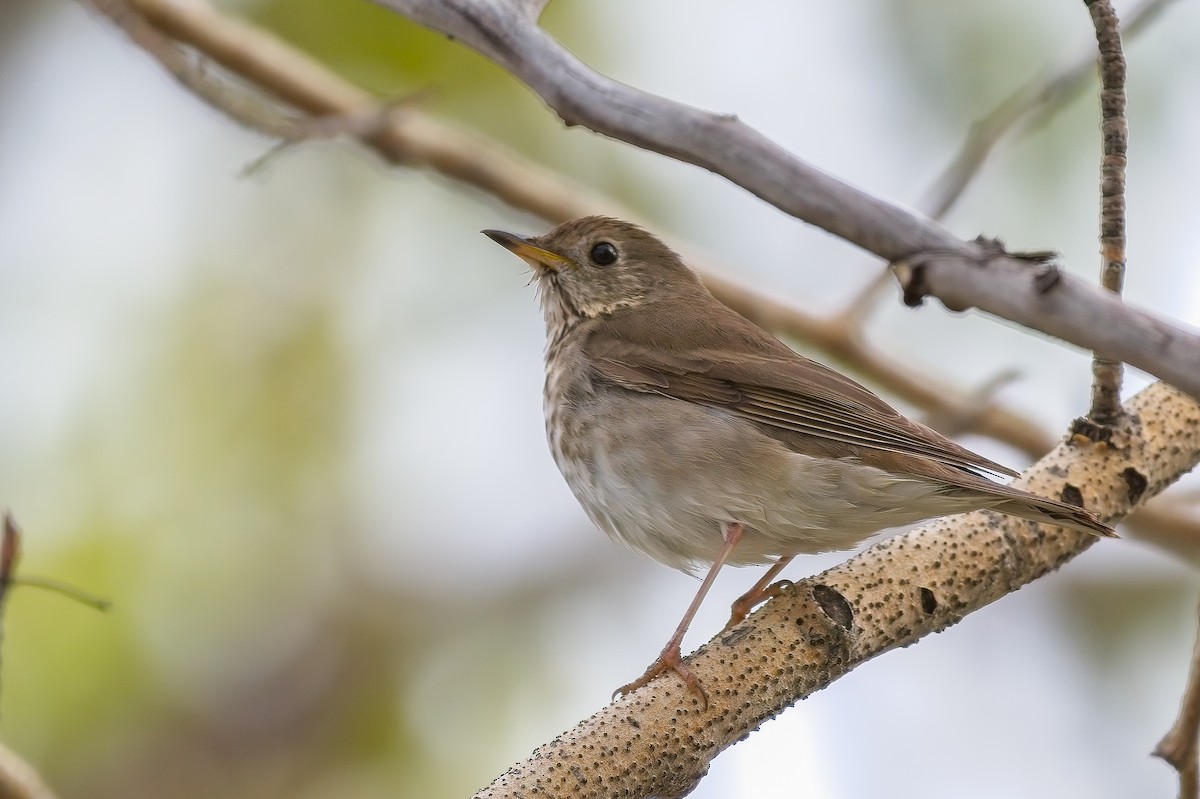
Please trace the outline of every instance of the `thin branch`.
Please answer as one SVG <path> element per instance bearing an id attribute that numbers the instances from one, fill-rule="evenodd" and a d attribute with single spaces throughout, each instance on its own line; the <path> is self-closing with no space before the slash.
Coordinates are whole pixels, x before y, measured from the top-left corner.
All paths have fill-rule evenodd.
<path id="1" fill-rule="evenodd" d="M 3 516 L 2 531 L 0 531 L 0 647 L 2 647 L 4 636 L 4 606 L 15 579 L 16 565 L 20 556 L 21 538 L 19 528 L 11 512 L 6 510 Z"/>
<path id="2" fill-rule="evenodd" d="M 1 608 L 15 577 L 15 567 L 20 555 L 20 531 L 11 512 L 6 510 L 3 517 L 3 528 L 0 534 L 0 606 Z"/>
<path id="3" fill-rule="evenodd" d="M 1095 28 L 1099 47 L 1100 95 L 1102 143 L 1101 176 L 1101 287 L 1119 297 L 1123 288 L 1126 253 L 1125 192 L 1128 135 L 1125 88 L 1126 67 L 1118 20 L 1109 0 L 1085 0 Z M 1120 410 L 1120 392 L 1123 370 L 1122 362 L 1097 354 L 1093 362 L 1092 402 L 1089 417 L 1091 422 L 1102 427 L 1111 426 Z"/>
<path id="4" fill-rule="evenodd" d="M 968 404 L 959 409 L 958 413 L 936 412 L 928 412 L 922 421 L 929 426 L 947 436 L 954 437 L 969 429 L 977 416 L 983 413 L 992 406 L 996 395 L 1000 390 L 1020 377 L 1020 371 L 1013 369 L 1005 369 L 994 375 L 970 393 Z"/>
<path id="5" fill-rule="evenodd" d="M 966 138 L 955 156 L 924 193 L 925 197 L 918 207 L 933 220 L 942 221 L 978 174 L 984 163 L 1007 134 L 1019 125 L 1018 135 L 1035 129 L 1060 110 L 1095 78 L 1096 53 L 1090 48 L 1070 65 L 1051 76 L 1032 79 L 971 125 Z M 846 325 L 860 325 L 891 282 L 891 276 L 887 270 L 881 270 L 855 297 L 837 317 Z M 1142 32 L 1173 0 L 1146 0 L 1130 11 L 1121 27 L 1127 41 Z"/>
<path id="6" fill-rule="evenodd" d="M 106 613 L 112 609 L 112 602 L 106 599 L 69 584 L 54 579 L 36 576 L 22 576 L 12 580 L 12 584 L 42 589 L 70 599 L 99 612 Z"/>
<path id="7" fill-rule="evenodd" d="M 701 166 L 725 177 L 782 210 L 822 228 L 892 262 L 922 258 L 937 262 L 906 288 L 906 298 L 913 302 L 932 295 L 954 310 L 976 308 L 1145 370 L 1200 398 L 1200 335 L 1147 312 L 1121 304 L 1116 298 L 1064 272 L 1047 282 L 1036 267 L 972 241 L 961 240 L 938 224 L 853 187 L 806 164 L 730 114 L 714 114 L 644 92 L 594 72 L 507 0 L 374 0 L 423 25 L 451 37 L 490 58 L 532 88 L 567 124 L 578 124 L 633 145 Z"/>
<path id="8" fill-rule="evenodd" d="M 305 131 L 297 129 L 297 120 L 289 119 L 257 98 L 221 80 L 206 68 L 204 63 L 192 59 L 170 40 L 147 23 L 126 0 L 81 0 L 83 4 L 108 18 L 125 32 L 133 42 L 150 54 L 182 85 L 212 105 L 221 107 L 225 114 L 244 126 L 277 138 L 293 140 L 303 137 Z"/>
<path id="9" fill-rule="evenodd" d="M 1186 563 L 1200 567 L 1200 519 L 1197 515 L 1195 507 L 1178 499 L 1178 490 L 1173 490 L 1168 495 L 1155 499 L 1126 519 L 1122 529 L 1131 537 L 1154 545 L 1177 556 Z"/>
<path id="10" fill-rule="evenodd" d="M 1095 79 L 1096 52 L 1090 47 L 1070 65 L 1049 78 L 1039 77 L 1029 81 L 971 126 L 967 136 L 954 158 L 934 182 L 922 206 L 933 219 L 941 219 L 957 201 L 995 147 L 1011 131 L 1019 126 L 1018 136 L 1040 126 Z M 1174 0 L 1146 0 L 1130 11 L 1121 27 L 1127 41 L 1141 32 Z"/>
<path id="11" fill-rule="evenodd" d="M 0 745 L 0 799 L 53 799 L 53 795 L 33 768 L 6 748 Z M 0 534 L 0 643 L 3 639 L 3 608 L 10 589 L 18 581 L 15 576 L 16 566 L 20 556 L 21 534 L 15 519 L 10 511 L 4 511 Z"/>
<path id="12" fill-rule="evenodd" d="M 362 141 L 391 163 L 430 168 L 446 177 L 470 185 L 553 224 L 598 212 L 633 219 L 636 215 L 613 200 L 529 162 L 491 140 L 434 119 L 412 108 L 394 115 Z M 214 63 L 266 93 L 306 113 L 334 119 L 347 114 L 362 113 L 376 101 L 369 94 L 337 76 L 315 60 L 259 28 L 216 11 L 205 2 L 178 3 L 167 0 L 129 0 L 146 21 L 174 41 L 197 49 Z M 858 333 L 729 277 L 731 269 L 714 266 L 714 259 L 685 245 L 680 247 L 703 274 L 707 285 L 720 300 L 767 328 L 820 349 L 883 390 L 938 415 L 957 416 L 973 406 L 973 399 L 949 384 L 872 349 Z M 1030 419 L 1005 408 L 990 406 L 971 416 L 969 431 L 1000 440 L 1034 458 L 1048 451 L 1055 440 Z M 200 96 L 223 111 L 223 97 Z"/>
<path id="13" fill-rule="evenodd" d="M 683 795 L 699 781 L 716 755 L 786 707 L 828 685 L 867 660 L 952 625 L 965 616 L 1066 563 L 1098 540 L 1091 536 L 1045 527 L 986 511 L 939 520 L 883 542 L 817 576 L 796 583 L 793 590 L 769 602 L 740 626 L 717 636 L 688 659 L 688 666 L 708 689 L 707 709 L 672 675 L 620 699 L 536 751 L 475 796 L 492 799 L 538 796 L 547 799 Z M 1135 396 L 1118 422 L 1110 445 L 1066 441 L 1019 478 L 1018 485 L 1046 496 L 1074 497 L 1108 521 L 1119 519 L 1200 462 L 1200 403 L 1160 382 Z"/>
<path id="14" fill-rule="evenodd" d="M 0 799 L 54 799 L 54 794 L 30 765 L 0 743 Z"/>
<path id="15" fill-rule="evenodd" d="M 1198 742 L 1200 735 L 1200 629 L 1198 629 L 1186 686 L 1178 717 L 1171 728 L 1154 750 L 1154 755 L 1169 763 L 1178 773 L 1180 786 L 1179 799 L 1196 799 L 1200 794 L 1200 749 Z"/>
<path id="16" fill-rule="evenodd" d="M 242 126 L 273 138 L 281 139 L 284 145 L 306 141 L 344 136 L 366 138 L 387 126 L 389 117 L 415 102 L 420 94 L 379 104 L 369 98 L 360 107 L 329 116 L 289 117 L 254 93 L 222 79 L 209 60 L 191 58 L 177 43 L 150 24 L 136 6 L 136 0 L 80 0 L 83 4 L 112 21 L 126 33 L 132 41 L 153 57 L 186 88 Z"/>

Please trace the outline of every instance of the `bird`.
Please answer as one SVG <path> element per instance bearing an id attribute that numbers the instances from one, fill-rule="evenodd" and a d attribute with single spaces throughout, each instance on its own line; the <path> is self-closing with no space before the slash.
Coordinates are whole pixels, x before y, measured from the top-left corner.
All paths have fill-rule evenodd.
<path id="1" fill-rule="evenodd" d="M 778 338 L 717 300 L 671 247 L 637 225 L 610 217 L 591 216 L 564 222 L 543 235 L 529 238 L 494 229 L 481 232 L 525 261 L 533 270 L 546 327 L 544 406 L 547 438 L 553 458 L 573 494 L 595 525 L 613 539 L 668 566 L 693 574 L 708 565 L 702 583 L 670 640 L 643 675 L 614 692 L 623 695 L 672 670 L 707 704 L 706 692 L 681 657 L 682 639 L 720 570 L 726 565 L 770 565 L 766 573 L 731 609 L 730 627 L 781 589 L 771 581 L 798 555 L 851 549 L 878 532 L 937 517 L 988 508 L 1028 520 L 1104 536 L 1115 535 L 1093 512 L 993 481 L 1017 473 L 902 415 L 861 384 L 792 350 Z"/>

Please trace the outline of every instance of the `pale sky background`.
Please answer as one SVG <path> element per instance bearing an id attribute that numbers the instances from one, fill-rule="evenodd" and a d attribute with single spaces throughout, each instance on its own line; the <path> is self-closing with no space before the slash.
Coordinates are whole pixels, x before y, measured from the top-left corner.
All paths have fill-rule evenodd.
<path id="1" fill-rule="evenodd" d="M 338 552 L 382 596 L 451 592 L 462 618 L 566 563 L 594 563 L 598 576 L 513 620 L 545 660 L 541 679 L 498 697 L 488 657 L 509 639 L 467 621 L 416 660 L 415 677 L 398 692 L 397 711 L 415 720 L 422 755 L 449 772 L 462 768 L 462 796 L 604 704 L 613 688 L 639 674 L 663 644 L 697 586 L 692 579 L 624 551 L 593 530 L 556 472 L 543 440 L 541 403 L 542 320 L 521 264 L 476 232 L 485 227 L 537 234 L 546 226 L 434 176 L 386 167 L 348 143 L 313 143 L 282 154 L 250 179 L 238 173 L 272 146 L 198 103 L 112 30 L 66 0 L 54 0 L 14 37 L 0 35 L 0 357 L 0 499 L 26 527 L 27 562 L 44 572 L 56 552 L 104 553 L 131 520 L 178 519 L 136 547 L 152 569 L 138 586 L 142 600 L 116 609 L 134 619 L 151 680 L 185 707 L 204 708 L 216 649 L 263 636 L 280 659 L 304 636 L 303 608 L 338 589 L 314 543 L 305 591 L 262 592 L 260 613 L 295 623 L 208 630 L 202 610 L 223 602 L 222 579 L 261 546 L 247 533 L 260 507 L 213 519 L 204 505 L 163 504 L 156 460 L 139 461 L 139 430 L 167 447 L 137 410 L 135 376 L 164 349 L 160 329 L 182 298 L 219 278 L 236 305 L 253 302 L 251 330 L 266 341 L 286 330 L 295 306 L 330 301 L 333 334 L 349 357 L 347 386 L 349 451 L 344 479 L 355 533 L 336 537 Z M 873 661 L 775 720 L 718 759 L 694 796 L 1126 797 L 1174 795 L 1172 773 L 1148 754 L 1173 718 L 1192 643 L 1195 578 L 1177 560 L 1135 541 L 1104 542 L 1063 570 L 914 647 Z M 949 158 L 967 125 L 1031 76 L 1067 62 L 1093 39 L 1082 3 L 760 3 L 749 6 L 625 0 L 569 6 L 568 45 L 618 79 L 704 108 L 733 112 L 809 162 L 878 194 L 910 204 Z M 1129 300 L 1200 326 L 1197 176 L 1200 172 L 1200 7 L 1180 1 L 1130 49 Z M 522 149 L 552 148 L 585 181 L 613 173 L 635 182 L 645 224 L 708 249 L 741 275 L 815 309 L 836 309 L 880 264 L 703 171 L 556 125 L 546 113 Z M 1098 144 L 1090 92 L 1038 135 L 1003 147 L 946 223 L 960 235 L 996 234 L 1014 248 L 1056 248 L 1072 270 L 1095 272 Z M 904 309 L 893 292 L 870 324 L 870 338 L 892 356 L 971 387 L 1008 368 L 1021 373 L 999 396 L 1058 431 L 1087 407 L 1087 355 L 980 315 Z M 27 686 L 0 719 L 0 737 L 37 763 L 56 739 L 33 711 L 40 693 L 64 690 L 21 671 L 17 650 L 39 642 L 5 636 L 5 686 Z M 758 577 L 751 569 L 724 573 L 684 647 L 695 647 L 722 626 L 728 602 Z M 83 428 L 112 483 L 79 487 L 68 453 Z M 237 353 L 247 326 L 213 326 L 201 346 Z M 470 91 L 469 78 L 457 74 L 437 86 L 430 112 Z M 79 522 L 100 492 L 113 513 L 107 534 Z M 801 559 L 787 571 L 795 579 L 843 560 L 842 554 Z M 990 441 L 965 442 L 1019 468 L 1022 457 Z M 321 481 L 296 516 L 325 518 Z M 464 744 L 487 761 L 457 765 Z M 320 384 L 303 401 L 323 402 Z"/>

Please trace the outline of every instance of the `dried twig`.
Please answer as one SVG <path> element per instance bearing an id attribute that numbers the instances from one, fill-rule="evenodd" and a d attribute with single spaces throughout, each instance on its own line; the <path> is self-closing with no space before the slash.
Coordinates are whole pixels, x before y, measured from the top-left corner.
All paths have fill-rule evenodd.
<path id="1" fill-rule="evenodd" d="M 934 182 L 922 206 L 933 219 L 940 219 L 955 204 L 987 158 L 1004 136 L 1015 129 L 1019 135 L 1039 127 L 1095 78 L 1096 52 L 1090 48 L 1069 66 L 1049 77 L 1038 77 L 1031 80 L 974 123 L 956 155 Z M 1127 40 L 1138 34 L 1174 0 L 1146 0 L 1128 12 L 1121 28 Z"/>
<path id="2" fill-rule="evenodd" d="M 33 768 L 0 744 L 0 799 L 53 799 L 53 795 Z M 15 571 L 20 555 L 20 531 L 11 512 L 6 511 L 3 516 L 2 529 L 0 533 L 0 643 L 3 639 L 3 607 L 9 591 L 16 581 Z"/>
<path id="3" fill-rule="evenodd" d="M 80 0 L 118 25 L 132 41 L 152 56 L 187 89 L 243 126 L 265 135 L 283 140 L 283 144 L 344 136 L 367 138 L 386 126 L 388 118 L 414 101 L 416 97 L 401 98 L 387 103 L 379 103 L 369 98 L 360 107 L 346 110 L 335 115 L 290 117 L 253 92 L 224 80 L 208 59 L 190 57 L 176 42 L 147 21 L 133 0 Z"/>
<path id="4" fill-rule="evenodd" d="M 1196 799 L 1200 794 L 1200 745 L 1197 740 L 1200 736 L 1200 629 L 1198 629 L 1186 686 L 1177 719 L 1171 728 L 1154 750 L 1154 754 L 1168 763 L 1179 773 L 1179 799 Z"/>
<path id="5" fill-rule="evenodd" d="M 1126 106 L 1125 89 L 1126 64 L 1122 47 L 1118 20 L 1109 0 L 1085 0 L 1095 28 L 1099 47 L 1100 93 L 1102 144 L 1101 175 L 1101 287 L 1119 297 L 1123 287 L 1126 255 L 1125 178 L 1128 131 L 1125 110 Z M 1092 402 L 1088 420 L 1104 428 L 1112 425 L 1120 409 L 1120 393 L 1123 367 L 1120 361 L 1097 353 L 1093 363 Z"/>
<path id="6" fill-rule="evenodd" d="M 1042 125 L 1095 78 L 1096 52 L 1090 48 L 1071 64 L 1050 76 L 1034 78 L 1006 98 L 991 111 L 972 124 L 965 140 L 952 160 L 931 184 L 919 206 L 930 219 L 941 221 L 958 201 L 987 159 L 1008 133 L 1015 129 L 1018 136 Z M 859 325 L 892 282 L 889 270 L 882 270 L 856 295 L 839 317 L 846 324 Z M 1121 27 L 1126 41 L 1145 30 L 1148 24 L 1174 0 L 1146 0 L 1130 11 Z"/>
<path id="7" fill-rule="evenodd" d="M 3 518 L 3 527 L 0 533 L 0 645 L 3 644 L 4 633 L 3 614 L 5 601 L 14 582 L 16 565 L 20 555 L 20 531 L 11 512 L 5 511 Z"/>
<path id="8" fill-rule="evenodd" d="M 55 795 L 31 766 L 6 747 L 0 744 L 0 799 L 54 799 Z"/>

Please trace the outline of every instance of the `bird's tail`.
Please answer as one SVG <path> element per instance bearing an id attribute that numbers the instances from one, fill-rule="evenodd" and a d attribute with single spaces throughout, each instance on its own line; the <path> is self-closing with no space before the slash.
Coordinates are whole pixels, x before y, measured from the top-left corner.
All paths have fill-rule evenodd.
<path id="1" fill-rule="evenodd" d="M 1118 537 L 1112 527 L 1102 522 L 1090 511 L 1061 502 L 1041 497 L 1021 491 L 1021 496 L 1005 499 L 991 507 L 1000 512 L 1037 522 L 1051 524 L 1104 537 Z"/>

